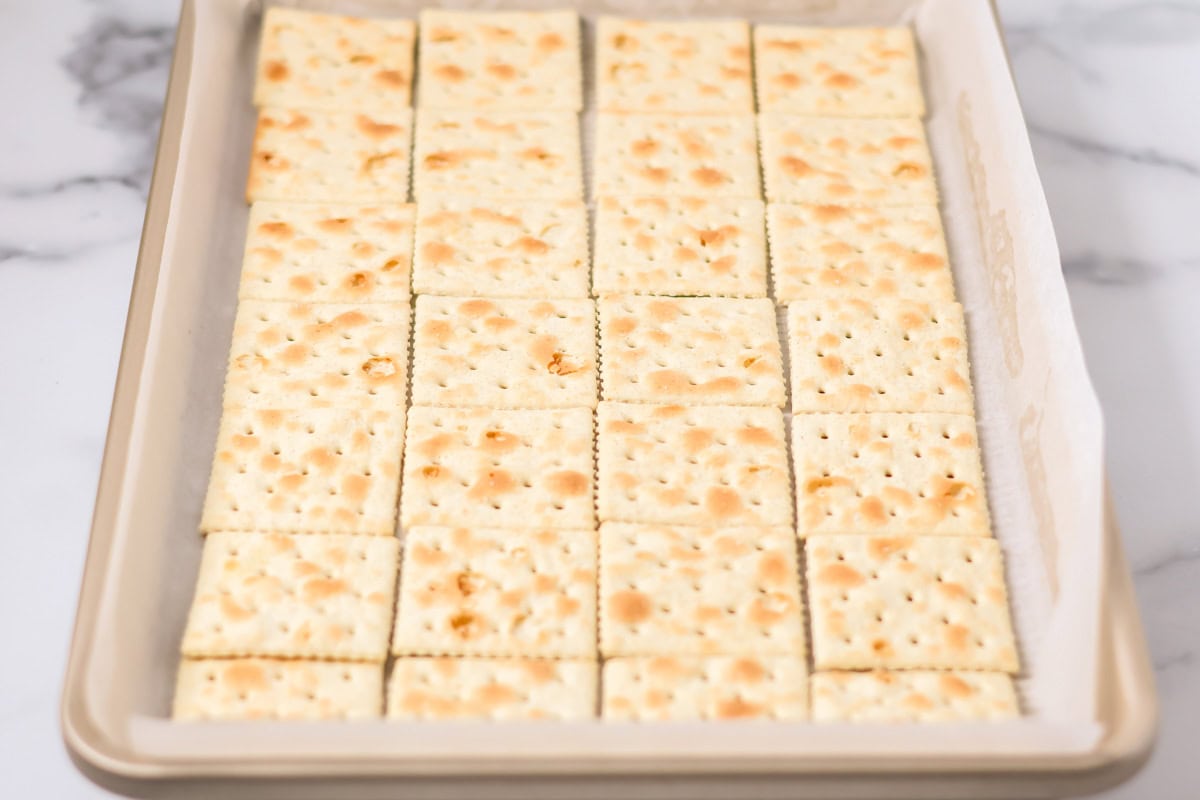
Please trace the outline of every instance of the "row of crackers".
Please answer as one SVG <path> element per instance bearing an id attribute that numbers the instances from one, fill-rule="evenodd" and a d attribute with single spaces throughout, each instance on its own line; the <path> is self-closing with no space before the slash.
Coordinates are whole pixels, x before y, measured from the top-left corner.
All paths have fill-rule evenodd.
<path id="1" fill-rule="evenodd" d="M 652 656 L 695 666 L 708 654 L 751 649 L 761 658 L 795 665 L 759 687 L 761 691 L 803 690 L 795 681 L 805 648 L 794 539 L 790 524 L 711 527 L 678 524 L 602 522 L 598 543 L 591 527 L 569 528 L 572 509 L 536 481 L 539 475 L 579 478 L 557 454 L 573 452 L 571 429 L 590 427 L 590 414 L 574 422 L 568 412 L 439 411 L 442 431 L 456 431 L 468 417 L 479 429 L 446 438 L 442 432 L 418 437 L 407 471 L 418 504 L 412 513 L 391 648 L 398 655 L 514 656 L 587 660 L 594 654 L 598 623 L 600 649 L 616 673 Z M 1017 664 L 996 541 L 983 537 L 866 536 L 813 534 L 805 543 L 814 661 L 820 670 L 869 666 L 1010 670 Z M 381 659 L 387 649 L 397 542 L 392 537 L 255 534 L 209 533 L 195 606 L 185 637 L 184 652 L 237 656 L 246 650 L 300 657 Z M 771 449 L 761 420 L 744 418 L 719 427 L 712 418 L 729 419 L 743 409 L 722 406 L 700 416 L 692 409 L 645 406 L 617 409 L 601 407 L 601 431 L 615 422 L 626 436 L 619 452 L 640 451 L 648 469 L 665 478 L 657 515 L 691 507 L 686 479 L 707 473 L 709 485 L 698 490 L 730 519 L 739 490 L 746 493 L 738 521 L 776 512 L 737 478 L 782 471 L 782 441 Z M 659 454 L 683 442 L 738 436 L 755 444 L 736 464 L 721 467 L 702 450 L 691 475 L 674 476 L 651 449 L 659 438 L 667 439 Z M 544 443 L 522 433 L 521 419 L 536 427 L 532 414 L 556 415 L 562 441 Z M 477 442 L 492 442 L 487 481 L 473 480 Z M 679 420 L 681 433 L 672 443 L 659 427 L 638 422 L 663 417 Z M 607 473 L 601 452 L 601 484 L 625 485 L 620 472 Z M 595 693 L 586 684 L 574 686 L 580 704 Z M 605 681 L 611 697 L 622 697 L 620 681 Z M 523 526 L 534 520 L 561 524 L 531 531 Z M 628 514 L 634 517 L 657 504 L 648 499 Z M 631 702 L 630 713 L 648 713 L 646 703 Z M 562 486 L 559 495 L 574 495 L 573 486 Z M 599 571 L 599 607 L 593 591 Z M 560 707 L 543 713 L 571 715 Z"/>
<path id="2" fill-rule="evenodd" d="M 759 167 L 754 118 L 600 115 L 595 169 L 596 221 L 594 292 L 763 297 L 767 289 L 767 235 L 771 243 L 772 277 L 779 301 L 852 293 L 943 300 L 953 297 L 928 153 L 920 126 L 897 134 L 895 120 L 832 121 L 856 130 L 824 134 L 802 127 L 815 144 L 782 149 L 776 157 L 764 139 L 764 168 L 771 205 L 759 201 Z M 588 295 L 587 216 L 583 203 L 578 122 L 573 114 L 487 114 L 431 111 L 418 114 L 414 181 L 418 203 L 413 289 L 422 293 L 581 297 Z M 332 120 L 302 111 L 262 112 L 247 191 L 256 208 L 252 233 L 290 210 L 287 201 L 366 202 L 361 223 L 353 210 L 334 204 L 321 213 L 347 221 L 342 239 L 403 219 L 411 226 L 412 210 L 368 204 L 402 204 L 408 196 L 408 129 L 394 124 L 396 141 L 376 142 L 359 128 L 370 120 L 346 118 L 344 131 L 316 130 Z M 388 260 L 371 261 L 370 250 L 348 254 L 356 265 L 367 261 L 355 285 L 325 284 L 337 297 L 362 297 L 384 281 L 398 292 L 407 288 L 408 274 L 380 272 Z M 846 145 L 858 149 L 885 150 L 878 166 L 865 166 L 835 152 Z M 304 157 L 314 141 L 331 150 L 332 156 Z M 272 257 L 278 249 L 266 234 L 262 252 Z M 329 256 L 320 252 L 299 255 L 309 263 Z M 315 281 L 307 290 L 314 296 L 325 293 Z M 255 285 L 250 293 L 276 288 Z"/>
<path id="3" fill-rule="evenodd" d="M 281 131 L 277 108 L 261 113 L 247 196 L 262 176 L 295 203 L 255 203 L 252 216 L 217 454 L 201 526 L 208 533 L 197 592 L 183 643 L 184 655 L 228 658 L 184 661 L 176 701 L 176 716 L 378 716 L 400 546 L 393 533 L 405 419 L 412 208 L 404 205 L 306 205 L 304 201 L 406 199 L 407 178 L 392 186 L 396 170 L 408 173 L 407 121 L 374 115 L 289 111 Z M 372 96 L 383 86 L 399 96 L 405 69 L 388 49 L 407 26 L 273 11 L 265 19 L 262 71 L 256 97 L 278 86 L 313 86 L 352 99 L 354 76 L 370 70 Z M 392 670 L 389 713 L 394 716 L 445 716 L 461 682 L 475 679 L 484 695 L 474 713 L 486 713 L 494 703 L 499 678 L 518 675 L 528 681 L 565 683 L 557 665 L 536 671 L 490 661 L 454 663 L 452 677 L 437 659 L 401 659 Z M 480 633 L 465 610 L 442 620 L 432 610 L 422 626 L 454 641 Z M 449 574 L 446 589 L 465 599 L 472 586 L 465 574 Z M 339 68 L 315 49 L 336 48 L 345 59 Z M 526 153 L 545 168 L 555 166 L 548 153 Z M 565 664 L 566 685 L 580 680 L 579 670 Z M 396 615 L 396 649 L 400 651 L 402 617 Z M 270 59 L 273 49 L 295 58 L 291 62 Z M 345 174 L 346 156 L 358 166 L 356 176 Z M 290 96 L 281 101 L 305 108 L 303 98 Z M 496 447 L 511 444 L 494 431 Z M 586 686 L 568 695 L 588 697 Z"/>
<path id="4" fill-rule="evenodd" d="M 408 285 L 411 262 L 412 208 L 404 205 L 369 208 L 296 205 L 253 208 L 223 398 L 223 414 L 201 524 L 205 539 L 193 602 L 182 640 L 173 716 L 182 720 L 220 718 L 316 718 L 378 716 L 382 703 L 383 664 L 392 616 L 400 544 L 392 535 L 404 432 L 410 315 Z M 349 74 L 369 68 L 374 89 L 386 95 L 407 97 L 412 68 L 393 49 L 405 41 L 403 24 L 361 22 L 339 20 L 340 34 L 319 23 L 321 18 L 273 8 L 264 21 L 264 55 L 269 41 L 283 47 L 295 60 L 271 63 L 256 89 L 256 100 L 266 85 L 315 85 L 333 94 L 345 91 Z M 317 115 L 292 118 L 289 134 L 302 136 L 293 151 L 256 156 L 257 167 L 286 173 L 294 162 L 307 165 L 307 179 L 291 183 L 294 201 L 321 199 L 321 166 L 351 144 L 345 137 L 313 138 L 336 131 L 339 123 Z M 358 135 L 385 147 L 396 130 L 386 122 L 356 117 Z M 398 158 L 408 161 L 407 145 L 402 153 L 387 149 L 371 153 L 363 169 L 383 178 Z M 344 62 L 323 60 L 321 48 L 346 46 L 362 49 Z"/>
<path id="5" fill-rule="evenodd" d="M 747 113 L 755 111 L 755 89 L 760 110 L 827 116 L 920 117 L 924 111 L 912 35 L 906 28 L 822 28 L 774 25 L 751 27 L 743 20 L 657 22 L 602 16 L 596 23 L 596 93 L 600 112 Z M 419 107 L 434 108 L 581 111 L 583 106 L 579 16 L 573 11 L 529 12 L 468 12 L 428 9 L 420 12 Z M 413 51 L 418 27 L 407 19 L 365 19 L 272 7 L 265 12 L 255 94 L 256 105 L 333 111 L 408 108 L 413 94 Z"/>

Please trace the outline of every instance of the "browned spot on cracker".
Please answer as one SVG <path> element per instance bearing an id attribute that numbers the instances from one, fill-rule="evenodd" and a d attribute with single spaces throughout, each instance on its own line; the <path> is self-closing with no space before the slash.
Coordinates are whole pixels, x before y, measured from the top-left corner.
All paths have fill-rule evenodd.
<path id="1" fill-rule="evenodd" d="M 691 173 L 692 178 L 700 185 L 704 187 L 715 187 L 723 184 L 729 182 L 729 178 L 725 173 L 710 167 L 702 167 L 694 170 Z"/>
<path id="2" fill-rule="evenodd" d="M 372 357 L 361 364 L 361 371 L 370 378 L 386 378 L 395 375 L 397 371 L 396 365 L 391 358 L 383 357 Z"/>
<path id="3" fill-rule="evenodd" d="M 865 582 L 864 576 L 852 567 L 842 563 L 833 563 L 825 566 L 820 570 L 817 576 L 817 582 L 843 588 L 850 588 L 858 586 Z"/>
<path id="4" fill-rule="evenodd" d="M 509 453 L 520 445 L 519 437 L 501 430 L 492 429 L 485 432 L 480 443 L 481 448 L 487 452 L 495 454 Z"/>
<path id="5" fill-rule="evenodd" d="M 608 599 L 609 610 L 614 620 L 621 623 L 632 625 L 645 621 L 651 615 L 653 604 L 650 597 L 643 593 L 633 590 L 622 590 L 611 595 Z"/>
<path id="6" fill-rule="evenodd" d="M 330 579 L 321 577 L 308 580 L 303 585 L 303 595 L 305 603 L 315 603 L 343 593 L 348 592 L 348 586 L 345 581 L 338 579 Z"/>
<path id="7" fill-rule="evenodd" d="M 433 75 L 450 83 L 456 83 L 467 79 L 467 71 L 455 64 L 441 64 L 433 68 Z"/>
<path id="8" fill-rule="evenodd" d="M 486 66 L 487 72 L 493 76 L 501 80 L 511 80 L 518 76 L 517 68 L 505 63 L 491 63 Z"/>
<path id="9" fill-rule="evenodd" d="M 912 539 L 908 537 L 872 537 L 868 542 L 868 552 L 871 558 L 878 560 L 883 560 L 897 553 L 902 552 L 911 547 Z"/>
<path id="10" fill-rule="evenodd" d="M 266 689 L 269 684 L 266 672 L 260 665 L 245 661 L 233 661 L 223 670 L 223 679 L 228 688 L 234 691 L 241 692 Z"/>
<path id="11" fill-rule="evenodd" d="M 366 136 L 373 139 L 382 139 L 400 133 L 401 129 L 399 126 L 386 123 L 379 123 L 369 117 L 360 114 L 356 118 L 356 126 L 361 133 Z"/>
<path id="12" fill-rule="evenodd" d="M 714 517 L 721 518 L 729 517 L 740 513 L 744 507 L 741 498 L 738 492 L 728 487 L 718 487 L 709 488 L 705 496 L 705 507 Z"/>
<path id="13" fill-rule="evenodd" d="M 722 719 L 751 718 L 761 716 L 764 712 L 764 707 L 739 697 L 720 700 L 715 708 L 715 716 Z"/>
<path id="14" fill-rule="evenodd" d="M 288 78 L 290 74 L 288 67 L 285 62 L 277 60 L 266 61 L 264 73 L 267 79 L 271 81 L 278 82 L 282 81 Z"/>
<path id="15" fill-rule="evenodd" d="M 587 476 L 577 471 L 564 470 L 552 473 L 546 477 L 546 485 L 555 496 L 577 496 L 585 494 L 590 489 L 590 483 Z"/>

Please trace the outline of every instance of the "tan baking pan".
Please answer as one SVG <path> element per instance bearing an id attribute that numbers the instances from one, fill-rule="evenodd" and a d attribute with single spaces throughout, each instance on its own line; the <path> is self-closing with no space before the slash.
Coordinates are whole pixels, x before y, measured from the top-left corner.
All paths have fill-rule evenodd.
<path id="1" fill-rule="evenodd" d="M 232 317 L 246 214 L 241 198 L 252 121 L 249 99 L 258 0 L 184 0 L 62 700 L 62 733 L 74 763 L 95 782 L 137 796 L 320 797 L 597 797 L 665 798 L 768 797 L 1052 797 L 1096 791 L 1126 779 L 1145 763 L 1158 719 L 1153 679 L 1129 577 L 1104 488 L 1101 423 L 1072 324 L 1049 221 L 992 10 L 985 0 L 675 0 L 671 3 L 583 0 L 582 9 L 653 15 L 738 14 L 757 20 L 912 23 L 924 49 L 930 131 L 960 295 L 968 312 L 980 423 L 997 536 L 1005 547 L 1026 671 L 1020 679 L 1028 717 L 1001 725 L 895 726 L 817 726 L 799 723 L 555 724 L 226 723 L 182 726 L 167 721 L 178 643 L 200 549 L 196 526 L 220 408 L 220 384 Z M 420 0 L 298 0 L 304 6 L 412 16 Z"/>

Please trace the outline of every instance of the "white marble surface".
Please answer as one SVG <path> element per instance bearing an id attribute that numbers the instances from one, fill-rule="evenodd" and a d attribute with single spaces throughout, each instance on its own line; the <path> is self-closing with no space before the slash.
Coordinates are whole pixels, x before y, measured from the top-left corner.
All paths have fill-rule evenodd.
<path id="1" fill-rule="evenodd" d="M 177 8 L 172 0 L 0 2 L 0 224 L 0 368 L 4 371 L 0 436 L 0 562 L 7 567 L 0 594 L 6 657 L 0 660 L 0 793 L 12 798 L 107 796 L 72 769 L 60 742 L 57 724 L 58 697 L 141 223 Z M 1200 520 L 1195 504 L 1200 485 L 1200 226 L 1196 222 L 1200 178 L 1200 2 L 1000 0 L 1000 6 L 1038 161 L 1051 205 L 1078 324 L 1109 427 L 1108 465 L 1158 676 L 1163 711 L 1161 739 L 1152 761 L 1135 780 L 1105 797 L 1170 799 L 1196 797 L 1194 744 L 1200 736 Z"/>

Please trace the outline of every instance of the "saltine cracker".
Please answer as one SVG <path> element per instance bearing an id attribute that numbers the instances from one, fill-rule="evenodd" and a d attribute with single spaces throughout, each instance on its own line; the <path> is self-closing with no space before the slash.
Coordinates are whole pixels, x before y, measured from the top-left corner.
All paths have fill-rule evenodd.
<path id="1" fill-rule="evenodd" d="M 397 720 L 488 719 L 493 720 L 580 720 L 594 717 L 598 686 L 598 664 L 592 660 L 444 658 L 398 658 L 387 685 L 387 718 Z"/>
<path id="2" fill-rule="evenodd" d="M 640 655 L 787 654 L 804 658 L 804 628 L 794 533 L 790 526 L 722 527 L 644 525 L 607 522 L 600 528 L 600 649 L 605 657 Z"/>
<path id="3" fill-rule="evenodd" d="M 596 648 L 596 534 L 591 530 L 459 528 L 415 526 L 406 531 L 399 598 L 392 649 L 396 655 L 513 656 L 560 658 L 594 657 Z"/>
<path id="4" fill-rule="evenodd" d="M 805 542 L 806 568 L 813 655 L 816 669 L 964 669 L 1018 672 L 1019 664 L 1005 586 L 1002 554 L 997 540 L 991 538 L 931 536 L 918 537 L 852 536 L 809 537 Z"/>
<path id="5" fill-rule="evenodd" d="M 528 12 L 524 11 L 461 11 L 446 9 L 425 9 L 421 11 L 419 61 L 420 85 L 419 104 L 420 108 L 579 111 L 582 107 L 582 82 L 579 16 L 573 11 Z"/>
<path id="6" fill-rule="evenodd" d="M 413 363 L 413 403 L 419 405 L 465 407 L 514 408 L 595 407 L 597 391 L 596 308 L 592 299 L 494 299 L 459 297 L 419 296 L 416 305 Z"/>
<path id="7" fill-rule="evenodd" d="M 404 525 L 474 525 L 509 528 L 541 527 L 590 529 L 595 523 L 592 495 L 593 465 L 593 415 L 589 409 L 513 410 L 432 408 L 415 406 L 410 408 L 400 515 Z"/>
<path id="8" fill-rule="evenodd" d="M 804 660 L 792 656 L 776 657 L 748 655 L 729 656 L 613 658 L 604 663 L 602 715 L 606 721 L 672 721 L 763 719 L 799 721 L 807 717 L 807 692 Z"/>
<path id="9" fill-rule="evenodd" d="M 187 657 L 264 656 L 358 660 L 382 662 L 386 658 L 400 543 L 394 537 L 256 532 L 212 532 L 205 538 L 195 593 L 180 650 Z"/>
<path id="10" fill-rule="evenodd" d="M 603 390 L 605 400 L 692 404 L 784 405 L 786 398 L 775 308 L 771 299 L 689 298 L 610 296 L 599 300 Z"/>
<path id="11" fill-rule="evenodd" d="M 615 521 L 694 525 L 791 525 L 792 503 L 782 414 L 778 408 L 729 406 L 692 407 L 605 402 L 598 406 L 598 510 L 601 521 Z"/>
<path id="12" fill-rule="evenodd" d="M 689 295 L 763 297 L 767 295 L 766 240 L 764 232 L 764 204 L 756 198 L 682 197 L 600 197 L 596 204 L 596 233 L 593 286 L 596 296 L 608 294 Z"/>
<path id="13" fill-rule="evenodd" d="M 205 532 L 222 530 L 342 533 L 390 536 L 394 533 L 405 419 L 403 408 L 370 411 L 347 409 L 270 409 L 226 408 L 221 419 L 200 527 Z"/>
<path id="14" fill-rule="evenodd" d="M 408 198 L 410 142 L 412 135 L 412 114 L 411 110 L 356 112 L 314 112 L 267 107 L 260 109 L 252 149 L 245 198 L 251 203 L 264 200 L 346 203 L 404 203 Z"/>
<path id="15" fill-rule="evenodd" d="M 372 19 L 310 12 L 273 5 L 265 11 L 260 42 L 254 98 L 255 105 L 314 110 L 397 110 L 407 108 L 411 102 L 415 24 L 410 19 Z"/>
<path id="16" fill-rule="evenodd" d="M 251 207 L 239 291 L 239 299 L 335 303 L 376 302 L 404 302 L 410 296 L 410 270 L 412 261 L 415 206 L 405 204 L 385 205 L 340 205 L 262 201 Z"/>

